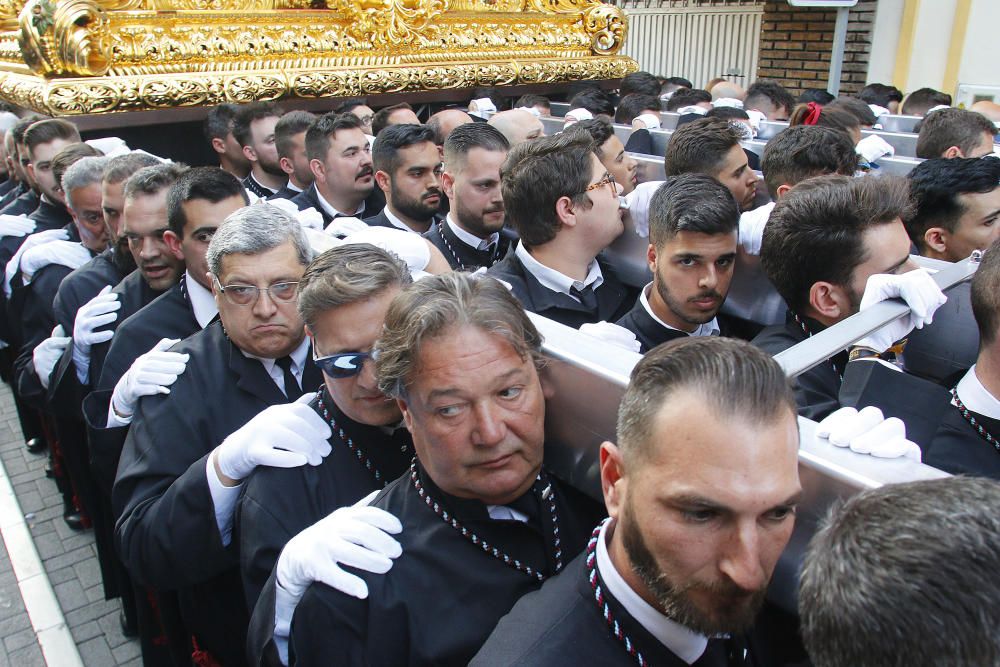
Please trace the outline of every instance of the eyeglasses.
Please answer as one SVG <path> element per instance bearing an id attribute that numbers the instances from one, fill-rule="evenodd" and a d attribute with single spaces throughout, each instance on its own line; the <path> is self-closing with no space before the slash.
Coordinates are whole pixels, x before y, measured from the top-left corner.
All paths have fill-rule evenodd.
<path id="1" fill-rule="evenodd" d="M 616 182 L 612 174 L 608 172 L 601 180 L 586 187 L 584 191 L 580 194 L 584 194 L 601 188 L 606 185 L 610 185 L 612 192 L 617 196 L 617 191 Z"/>
<path id="2" fill-rule="evenodd" d="M 265 288 L 249 285 L 234 284 L 222 286 L 217 277 L 212 278 L 218 289 L 231 304 L 239 306 L 249 306 L 255 303 L 259 298 L 260 292 L 266 291 L 273 302 L 287 303 L 296 299 L 299 282 L 295 281 L 286 281 L 274 283 Z"/>
<path id="3" fill-rule="evenodd" d="M 323 357 L 317 357 L 314 348 L 313 353 L 313 360 L 325 374 L 332 378 L 339 379 L 351 377 L 360 373 L 366 360 L 373 357 L 371 353 L 357 352 L 350 352 L 331 355 Z"/>

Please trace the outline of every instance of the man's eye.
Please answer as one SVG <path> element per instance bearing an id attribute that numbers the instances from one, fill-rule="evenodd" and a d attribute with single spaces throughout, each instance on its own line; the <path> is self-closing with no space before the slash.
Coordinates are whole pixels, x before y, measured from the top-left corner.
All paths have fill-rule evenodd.
<path id="1" fill-rule="evenodd" d="M 460 406 L 456 406 L 445 406 L 437 409 L 436 411 L 440 416 L 445 417 L 452 417 L 458 415 L 460 411 Z"/>
<path id="2" fill-rule="evenodd" d="M 500 391 L 499 394 L 501 398 L 510 399 L 517 398 L 523 392 L 523 387 L 519 386 L 515 386 L 513 387 L 509 387 Z"/>
<path id="3" fill-rule="evenodd" d="M 226 291 L 231 293 L 234 298 L 251 298 L 258 288 L 250 286 L 232 285 L 227 287 L 226 286 Z"/>
<path id="4" fill-rule="evenodd" d="M 200 232 L 194 236 L 196 241 L 203 243 L 209 243 L 213 237 L 213 233 L 207 232 Z"/>
<path id="5" fill-rule="evenodd" d="M 717 265 L 723 267 L 727 267 L 733 264 L 733 258 L 722 258 L 717 261 Z"/>
<path id="6" fill-rule="evenodd" d="M 685 520 L 692 523 L 705 523 L 709 522 L 717 517 L 717 513 L 715 510 L 707 509 L 690 509 L 688 510 L 682 510 L 681 513 Z"/>
<path id="7" fill-rule="evenodd" d="M 685 258 L 678 261 L 681 266 L 690 267 L 696 265 L 696 260 L 689 258 Z"/>
<path id="8" fill-rule="evenodd" d="M 794 516 L 796 512 L 795 507 L 783 507 L 774 509 L 767 513 L 766 517 L 767 519 L 775 522 L 779 522 L 783 521 L 790 516 Z"/>

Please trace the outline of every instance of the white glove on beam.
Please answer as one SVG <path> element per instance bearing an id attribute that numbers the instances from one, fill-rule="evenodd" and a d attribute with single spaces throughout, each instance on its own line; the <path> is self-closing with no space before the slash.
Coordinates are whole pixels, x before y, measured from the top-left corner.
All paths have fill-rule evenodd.
<path id="1" fill-rule="evenodd" d="M 638 353 L 641 349 L 641 345 L 633 332 L 621 326 L 605 321 L 601 321 L 596 323 L 585 323 L 579 327 L 579 331 L 604 342 Z"/>
<path id="2" fill-rule="evenodd" d="M 651 181 L 638 184 L 632 192 L 624 196 L 627 211 L 633 223 L 636 234 L 642 238 L 648 238 L 648 225 L 650 201 L 657 190 L 666 181 Z"/>
<path id="3" fill-rule="evenodd" d="M 933 316 L 937 309 L 946 302 L 947 298 L 925 269 L 917 269 L 903 274 L 875 274 L 869 278 L 860 305 L 862 311 L 887 299 L 902 298 L 910 308 L 910 314 L 888 324 L 856 343 L 857 346 L 866 347 L 883 353 L 896 342 L 904 338 L 915 328 L 919 329 L 933 321 Z"/>
<path id="4" fill-rule="evenodd" d="M 632 125 L 633 130 L 642 129 L 652 130 L 653 129 L 659 129 L 661 126 L 661 120 L 658 114 L 645 113 L 639 115 L 633 120 Z"/>
<path id="5" fill-rule="evenodd" d="M 818 438 L 827 439 L 832 444 L 839 447 L 849 447 L 854 452 L 880 458 L 896 458 L 905 457 L 919 462 L 921 458 L 921 451 L 918 445 L 906 438 L 905 424 L 900 419 L 893 417 L 886 419 L 878 408 L 871 405 L 859 411 L 852 407 L 844 407 L 831 414 L 819 423 L 816 434 Z"/>
<path id="6" fill-rule="evenodd" d="M 115 386 L 111 400 L 111 407 L 115 414 L 116 421 L 126 423 L 130 422 L 139 398 L 145 396 L 171 393 L 169 388 L 186 369 L 186 365 L 190 355 L 166 351 L 180 340 L 164 338 L 157 343 L 152 350 L 140 356 L 136 360 Z"/>
<path id="7" fill-rule="evenodd" d="M 20 266 L 21 257 L 29 250 L 34 247 L 42 244 L 57 240 L 67 240 L 69 237 L 68 233 L 64 228 L 46 230 L 33 234 L 27 237 L 13 256 L 8 262 L 5 269 L 4 286 L 5 294 L 9 297 L 12 291 L 11 283 Z"/>
<path id="8" fill-rule="evenodd" d="M 36 222 L 25 216 L 19 216 L 4 214 L 0 216 L 0 236 L 13 236 L 22 237 L 33 232 L 36 228 Z"/>
<path id="9" fill-rule="evenodd" d="M 51 332 L 51 336 L 37 345 L 33 351 L 33 364 L 35 372 L 44 388 L 48 389 L 50 376 L 71 340 L 65 333 L 61 325 L 57 325 Z"/>
<path id="10" fill-rule="evenodd" d="M 271 406 L 260 413 L 235 432 L 231 434 L 214 450 L 213 455 L 217 469 L 223 476 L 236 481 L 243 480 L 259 465 L 288 468 L 306 465 L 317 465 L 332 451 L 328 440 L 331 436 L 331 430 L 326 421 L 309 406 L 308 402 L 315 396 L 307 392 L 294 403 Z"/>
<path id="11" fill-rule="evenodd" d="M 343 570 L 341 566 L 345 565 L 376 574 L 384 574 L 391 569 L 394 559 L 403 554 L 400 544 L 389 535 L 401 533 L 402 526 L 397 518 L 384 510 L 366 505 L 377 495 L 376 491 L 352 506 L 338 509 L 292 538 L 281 552 L 276 567 L 276 586 L 274 639 L 283 664 L 288 664 L 287 641 L 295 608 L 311 583 L 320 582 L 344 593 L 362 599 L 368 597 L 368 589 L 364 580 Z"/>
<path id="12" fill-rule="evenodd" d="M 108 284 L 93 298 L 78 310 L 74 325 L 73 338 L 73 359 L 78 379 L 83 385 L 87 382 L 92 345 L 106 342 L 114 336 L 114 331 L 98 331 L 99 328 L 115 321 L 118 317 L 117 311 L 121 308 L 121 303 L 118 299 L 118 294 L 111 292 L 112 287 Z"/>
<path id="13" fill-rule="evenodd" d="M 22 255 L 20 265 L 24 283 L 29 284 L 37 271 L 51 264 L 58 264 L 74 270 L 90 261 L 92 257 L 89 250 L 80 243 L 64 240 L 57 240 L 31 248 Z"/>
<path id="14" fill-rule="evenodd" d="M 339 217 L 330 222 L 326 227 L 324 231 L 328 234 L 339 238 L 343 238 L 353 233 L 362 231 L 372 228 L 357 217 Z"/>
<path id="15" fill-rule="evenodd" d="M 893 156 L 895 151 L 893 147 L 881 137 L 873 134 L 865 137 L 859 141 L 855 148 L 857 154 L 864 158 L 868 163 L 872 163 L 885 156 Z"/>

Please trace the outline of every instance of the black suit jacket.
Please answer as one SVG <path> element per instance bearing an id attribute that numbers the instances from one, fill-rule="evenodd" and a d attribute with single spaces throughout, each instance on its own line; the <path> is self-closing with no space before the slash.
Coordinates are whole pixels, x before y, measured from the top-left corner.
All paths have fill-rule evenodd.
<path id="1" fill-rule="evenodd" d="M 19 197 L 27 192 L 27 186 L 20 182 L 18 182 L 10 189 L 5 192 L 0 200 L 0 212 L 7 206 Z"/>
<path id="2" fill-rule="evenodd" d="M 286 199 L 291 200 L 300 194 L 300 191 L 291 189 L 287 184 L 266 198 L 269 200 L 280 199 Z"/>
<path id="3" fill-rule="evenodd" d="M 36 232 L 41 230 L 43 227 L 49 229 L 66 226 L 74 223 L 72 217 L 66 207 L 61 204 L 53 204 L 43 199 L 40 202 L 37 207 L 28 217 L 37 222 Z"/>
<path id="4" fill-rule="evenodd" d="M 446 221 L 438 218 L 424 237 L 440 250 L 453 270 L 465 270 L 474 271 L 482 267 L 489 268 L 504 258 L 510 247 L 510 240 L 501 234 L 497 243 L 492 250 L 482 251 L 468 245 L 457 236 Z"/>
<path id="5" fill-rule="evenodd" d="M 634 333 L 640 344 L 640 353 L 644 354 L 655 347 L 666 342 L 689 336 L 686 332 L 665 327 L 651 317 L 638 298 L 632 309 L 616 323 Z M 738 324 L 733 322 L 730 317 L 720 312 L 716 317 L 721 336 L 732 337 L 741 337 Z"/>
<path id="6" fill-rule="evenodd" d="M 514 296 L 520 300 L 525 309 L 574 328 L 579 328 L 582 324 L 603 321 L 616 322 L 628 312 L 637 297 L 637 291 L 624 285 L 610 266 L 598 258 L 604 281 L 595 291 L 598 302 L 597 314 L 590 313 L 584 306 L 571 296 L 554 291 L 544 286 L 526 269 L 512 250 L 504 259 L 487 271 L 488 275 L 508 283 Z"/>
<path id="7" fill-rule="evenodd" d="M 33 212 L 38 206 L 40 202 L 40 196 L 32 190 L 27 190 L 0 210 L 0 214 L 17 215 L 27 215 Z"/>
<path id="8" fill-rule="evenodd" d="M 333 219 L 319 201 L 315 184 L 290 200 L 297 205 L 300 211 L 311 207 L 317 210 L 322 216 L 324 226 L 328 225 Z M 364 201 L 365 206 L 363 210 L 357 217 L 362 218 L 380 213 L 385 204 L 384 196 L 380 188 L 374 187 L 373 191 Z"/>
<path id="9" fill-rule="evenodd" d="M 925 451 L 924 463 L 953 474 L 963 474 L 988 477 L 1000 480 L 1000 454 L 994 446 L 987 442 L 949 401 L 939 427 Z M 975 412 L 970 412 L 974 419 L 989 433 L 995 437 L 1000 437 L 1000 421 Z"/>
<path id="10" fill-rule="evenodd" d="M 402 229 L 391 223 L 385 213 L 385 209 L 384 208 L 378 212 L 378 214 L 370 217 L 366 217 L 362 220 L 371 227 L 384 227 L 392 229 Z M 434 216 L 429 230 L 432 230 L 437 222 L 442 219 L 437 216 Z M 424 235 L 430 232 L 421 233 L 416 230 L 409 230 Z"/>
<path id="11" fill-rule="evenodd" d="M 258 183 L 250 173 L 243 179 L 242 183 L 245 189 L 260 198 L 266 199 L 276 193 Z"/>
<path id="12" fill-rule="evenodd" d="M 236 545 L 223 546 L 216 522 L 215 513 L 206 475 L 206 461 L 213 448 L 265 408 L 288 401 L 258 360 L 246 357 L 227 337 L 219 321 L 176 345 L 171 351 L 191 354 L 187 368 L 171 388 L 171 394 L 142 397 L 139 403 L 124 446 L 112 495 L 118 551 L 135 580 L 159 590 L 177 590 L 184 619 L 200 645 L 226 665 L 244 663 L 247 615 L 241 588 Z M 316 390 L 321 380 L 318 368 L 308 361 L 302 383 L 304 391 Z"/>

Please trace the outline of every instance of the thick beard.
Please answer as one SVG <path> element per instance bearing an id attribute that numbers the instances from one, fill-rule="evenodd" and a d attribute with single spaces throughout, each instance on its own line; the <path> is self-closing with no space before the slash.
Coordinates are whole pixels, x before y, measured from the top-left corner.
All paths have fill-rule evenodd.
<path id="1" fill-rule="evenodd" d="M 402 215 L 413 220 L 422 221 L 429 221 L 440 211 L 440 204 L 444 195 L 439 192 L 439 206 L 431 206 L 425 203 L 421 199 L 415 200 L 402 196 L 396 188 L 392 186 L 390 191 L 392 198 L 393 207 Z"/>
<path id="2" fill-rule="evenodd" d="M 689 629 L 707 636 L 744 633 L 752 627 L 766 595 L 766 588 L 748 594 L 731 582 L 704 583 L 693 581 L 679 585 L 670 581 L 667 574 L 661 571 L 634 520 L 630 501 L 626 501 L 622 518 L 618 523 L 617 529 L 622 531 L 623 544 L 633 570 L 657 601 L 661 611 L 671 619 Z M 706 591 L 714 600 L 729 597 L 740 604 L 715 609 L 712 616 L 700 610 L 691 598 L 690 591 Z"/>
<path id="3" fill-rule="evenodd" d="M 654 280 L 654 286 L 660 298 L 671 312 L 682 321 L 688 324 L 695 325 L 701 325 L 712 321 L 718 315 L 718 310 L 709 314 L 707 313 L 701 317 L 693 317 L 686 315 L 667 287 L 664 281 L 657 275 Z"/>

